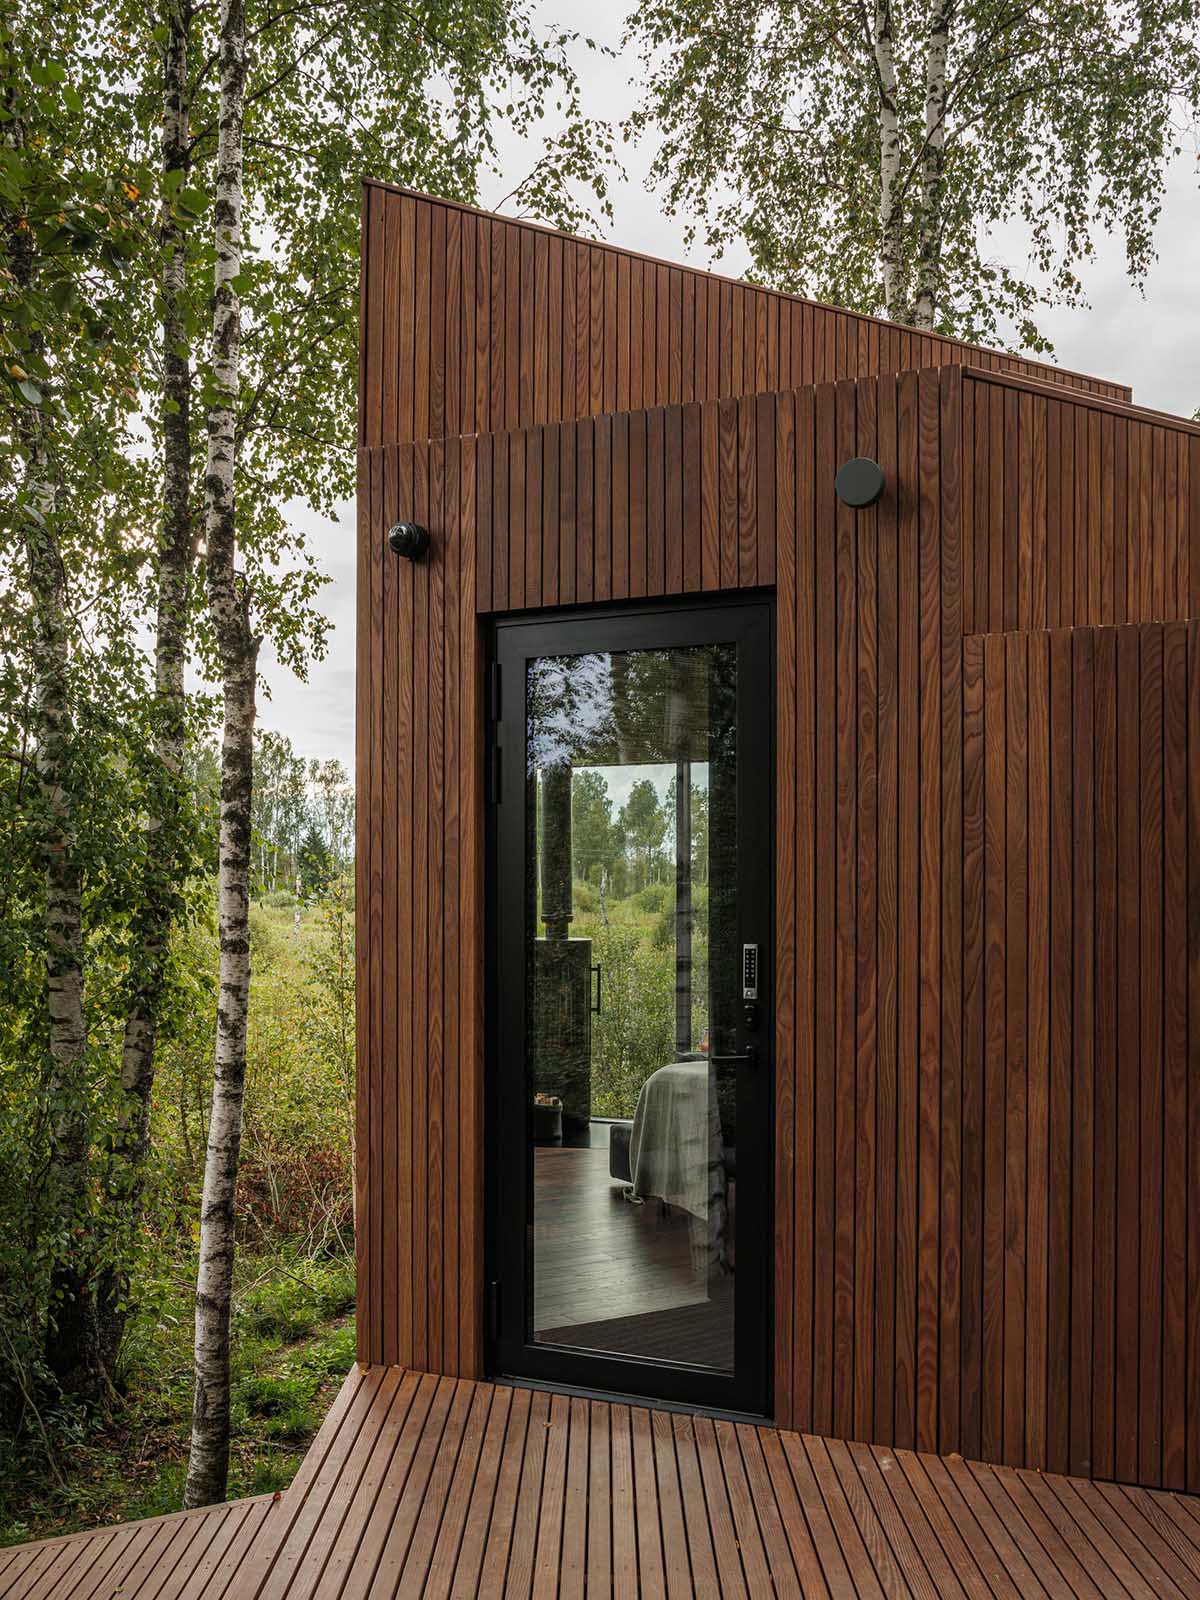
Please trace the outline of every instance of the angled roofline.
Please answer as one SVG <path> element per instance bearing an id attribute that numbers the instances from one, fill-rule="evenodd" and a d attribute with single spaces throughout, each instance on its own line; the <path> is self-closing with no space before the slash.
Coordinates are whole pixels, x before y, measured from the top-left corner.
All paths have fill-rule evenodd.
<path id="1" fill-rule="evenodd" d="M 516 227 L 654 265 L 699 274 L 712 281 L 744 289 L 751 288 L 789 302 L 827 312 L 834 311 L 862 323 L 888 329 L 899 328 L 910 334 L 930 337 L 961 350 L 1004 359 L 1016 359 L 1072 381 L 1078 392 L 1091 393 L 1083 385 L 1100 384 L 1125 390 L 1126 402 L 1132 403 L 1132 387 L 1117 380 L 1072 369 L 1014 352 L 977 344 L 932 330 L 919 329 L 891 320 L 739 278 L 694 263 L 676 261 L 643 252 L 605 240 L 592 239 L 531 220 L 508 215 L 368 176 L 362 179 L 363 189 L 374 189 Z"/>

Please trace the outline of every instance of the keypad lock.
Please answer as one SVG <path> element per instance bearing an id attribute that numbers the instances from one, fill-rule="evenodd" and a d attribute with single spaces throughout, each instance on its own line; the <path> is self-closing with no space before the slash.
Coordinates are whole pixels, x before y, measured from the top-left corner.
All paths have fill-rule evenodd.
<path id="1" fill-rule="evenodd" d="M 753 943 L 745 943 L 742 950 L 742 985 L 743 1021 L 746 1031 L 753 1033 L 757 1031 L 759 1026 L 758 995 L 758 980 L 759 946 Z"/>
<path id="2" fill-rule="evenodd" d="M 758 979 L 759 945 L 752 943 L 745 943 L 742 950 L 742 998 L 744 1002 L 758 1000 Z"/>

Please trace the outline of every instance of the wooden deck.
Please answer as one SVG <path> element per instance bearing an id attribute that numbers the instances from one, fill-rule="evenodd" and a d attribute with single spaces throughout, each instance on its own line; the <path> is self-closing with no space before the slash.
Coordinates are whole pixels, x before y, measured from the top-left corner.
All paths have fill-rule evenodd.
<path id="1" fill-rule="evenodd" d="M 1200 1598 L 1200 1500 L 837 1441 L 720 1420 L 374 1367 L 351 1374 L 290 1490 L 277 1501 L 253 1501 L 0 1552 L 0 1600 L 365 1600 L 404 1596 L 943 1596 L 1020 1600 L 1036 1596 L 1188 1600 Z"/>
<path id="2" fill-rule="evenodd" d="M 286 1515 L 281 1498 L 267 1496 L 0 1549 L 0 1600 L 162 1600 L 227 1600 L 233 1582 L 258 1538 L 274 1539 L 277 1526 L 282 1533 Z"/>

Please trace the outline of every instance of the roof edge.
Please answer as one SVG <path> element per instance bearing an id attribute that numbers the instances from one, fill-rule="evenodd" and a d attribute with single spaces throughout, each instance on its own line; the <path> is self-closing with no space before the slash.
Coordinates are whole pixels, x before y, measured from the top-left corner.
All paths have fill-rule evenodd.
<path id="1" fill-rule="evenodd" d="M 652 255 L 606 240 L 592 239 L 525 218 L 516 217 L 364 175 L 362 186 L 449 208 L 472 215 L 492 219 L 574 243 L 580 243 L 655 265 L 700 274 L 714 281 L 758 290 L 791 302 L 841 314 L 867 324 L 887 328 L 902 328 L 917 335 L 936 338 L 959 349 L 1004 359 L 1016 359 L 1043 370 L 1080 383 L 1102 383 L 1125 390 L 1126 403 L 1132 403 L 1132 387 L 1117 380 L 1075 370 L 1014 352 L 971 343 L 965 340 L 931 330 L 919 329 L 885 318 L 756 283 L 692 263 L 680 262 Z"/>

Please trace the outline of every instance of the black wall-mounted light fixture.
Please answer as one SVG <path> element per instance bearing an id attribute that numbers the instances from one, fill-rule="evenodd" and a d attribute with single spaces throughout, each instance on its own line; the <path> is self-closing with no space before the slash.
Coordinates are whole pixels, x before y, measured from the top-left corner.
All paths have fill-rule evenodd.
<path id="1" fill-rule="evenodd" d="M 885 486 L 884 474 L 877 462 L 869 458 L 853 458 L 842 465 L 835 478 L 835 491 L 839 499 L 852 508 L 859 509 L 868 507 L 878 500 Z"/>
<path id="2" fill-rule="evenodd" d="M 414 562 L 421 559 L 430 547 L 430 536 L 427 529 L 417 523 L 401 521 L 392 525 L 387 536 L 390 549 L 396 554 Z"/>

